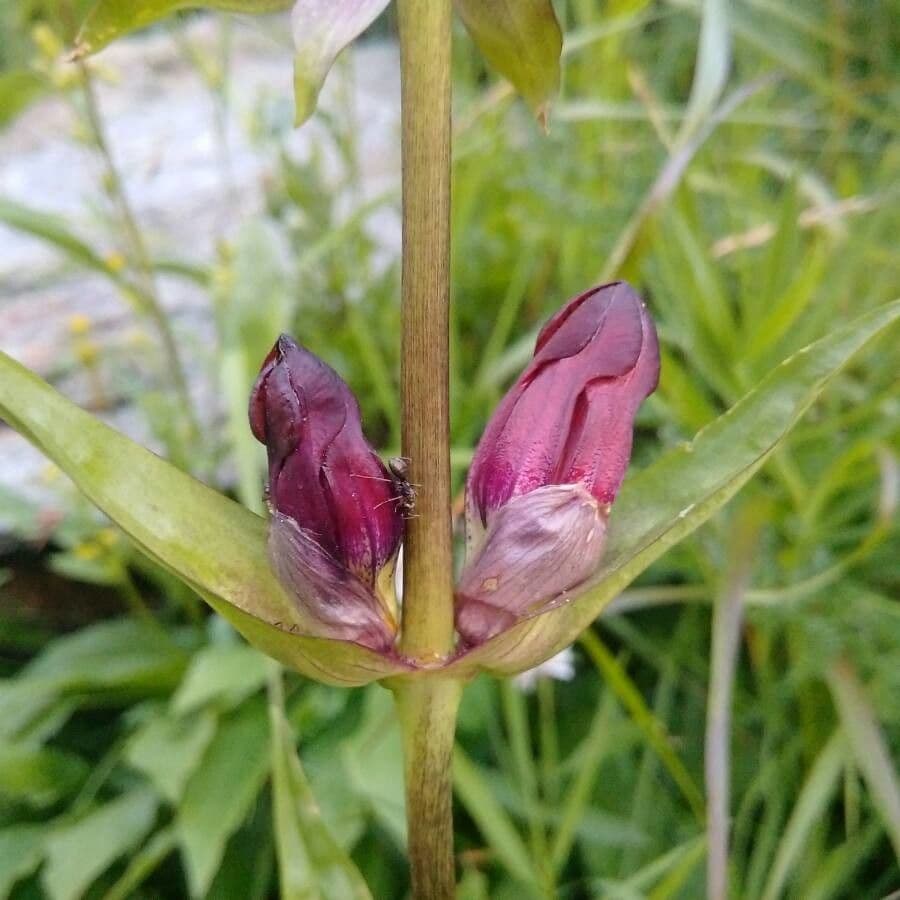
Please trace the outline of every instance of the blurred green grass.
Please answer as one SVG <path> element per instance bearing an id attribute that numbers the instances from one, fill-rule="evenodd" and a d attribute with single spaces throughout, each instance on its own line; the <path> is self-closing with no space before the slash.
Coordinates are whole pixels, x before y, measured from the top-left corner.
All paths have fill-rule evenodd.
<path id="1" fill-rule="evenodd" d="M 707 704 L 725 677 L 732 692 L 730 897 L 879 899 L 900 887 L 900 532 L 897 525 L 900 431 L 897 348 L 884 341 L 835 381 L 774 458 L 725 512 L 653 565 L 584 638 L 572 683 L 539 682 L 534 694 L 479 678 L 464 698 L 455 779 L 463 897 L 703 897 L 708 801 L 703 775 Z M 639 286 L 657 318 L 663 346 L 663 381 L 638 422 L 634 467 L 692 435 L 753 387 L 778 362 L 843 322 L 898 295 L 898 183 L 896 26 L 890 3 L 731 1 L 726 32 L 705 20 L 712 53 L 707 93 L 691 96 L 703 8 L 700 3 L 572 0 L 558 5 L 567 33 L 563 92 L 544 137 L 473 52 L 461 29 L 456 34 L 452 342 L 452 438 L 456 489 L 489 412 L 529 355 L 536 328 L 566 299 L 614 270 Z M 63 519 L 49 529 L 20 497 L 0 497 L 25 546 L 40 534 L 45 611 L 79 583 L 105 587 L 123 618 L 88 623 L 63 635 L 55 618 L 23 614 L 16 557 L 0 609 L 0 897 L 267 897 L 276 890 L 261 661 L 187 592 L 114 534 L 66 486 L 59 487 Z M 243 421 L 248 382 L 278 329 L 292 330 L 343 373 L 360 398 L 369 433 L 387 452 L 397 448 L 398 266 L 384 259 L 365 227 L 370 212 L 399 198 L 391 193 L 342 217 L 337 195 L 353 190 L 358 147 L 351 117 L 327 117 L 325 143 L 343 161 L 344 183 L 336 190 L 316 156 L 300 164 L 283 151 L 283 133 L 260 116 L 261 139 L 279 161 L 261 212 L 201 268 L 182 272 L 208 289 L 219 341 L 212 359 L 228 425 L 186 445 L 179 406 L 163 379 L 145 407 L 170 455 L 211 478 L 225 460 L 237 474 L 221 486 L 257 504 L 260 460 Z M 386 693 L 377 687 L 349 694 L 290 678 L 287 684 L 289 718 L 324 817 L 355 858 L 377 897 L 402 897 L 406 891 L 398 742 Z M 64 40 L 77 9 L 47 0 L 5 4 L 0 12 L 0 124 L 27 78 L 35 93 L 64 91 L 81 111 L 83 85 L 55 83 L 35 61 L 30 29 L 44 21 Z M 40 235 L 74 263 L 105 272 L 130 299 L 146 274 L 134 247 L 125 246 L 125 268 L 113 267 L 59 223 L 0 206 L 2 220 Z M 711 672 L 716 616 L 735 585 L 742 553 L 748 570 L 736 673 Z M 718 83 L 714 59 L 731 49 L 727 84 Z M 752 544 L 735 543 L 750 520 L 758 523 Z M 303 250 L 285 262 L 282 243 Z"/>

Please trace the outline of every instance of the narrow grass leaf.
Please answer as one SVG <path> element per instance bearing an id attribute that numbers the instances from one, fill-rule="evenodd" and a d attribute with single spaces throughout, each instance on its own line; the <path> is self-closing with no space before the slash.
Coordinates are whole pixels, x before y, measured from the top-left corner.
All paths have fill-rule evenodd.
<path id="1" fill-rule="evenodd" d="M 762 900 L 776 900 L 781 897 L 792 871 L 814 830 L 820 823 L 837 787 L 844 762 L 845 749 L 842 735 L 837 731 L 827 742 L 817 757 L 802 788 L 782 834 L 762 895 Z"/>
<path id="2" fill-rule="evenodd" d="M 361 875 L 350 857 L 335 839 L 322 817 L 299 758 L 293 735 L 285 714 L 280 672 L 274 671 L 270 674 L 269 703 L 269 718 L 271 734 L 271 757 L 275 839 L 278 859 L 281 900 L 371 900 L 371 895 Z"/>
<path id="3" fill-rule="evenodd" d="M 530 855 L 513 822 L 496 799 L 475 763 L 457 745 L 453 760 L 453 774 L 454 790 L 468 813 L 473 819 L 498 860 L 514 878 L 536 887 L 538 883 Z"/>
<path id="4" fill-rule="evenodd" d="M 839 714 L 847 740 L 866 783 L 873 803 L 880 815 L 891 840 L 898 862 L 900 862 L 900 783 L 885 736 L 879 727 L 877 717 L 870 701 L 852 666 L 847 661 L 839 661 L 828 671 L 827 680 Z"/>

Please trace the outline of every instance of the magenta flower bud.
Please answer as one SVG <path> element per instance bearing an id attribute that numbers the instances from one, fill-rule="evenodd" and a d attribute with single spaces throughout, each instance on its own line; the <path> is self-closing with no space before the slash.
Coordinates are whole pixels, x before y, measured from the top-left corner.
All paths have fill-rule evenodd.
<path id="1" fill-rule="evenodd" d="M 642 401 L 656 388 L 659 374 L 659 350 L 655 328 L 644 304 L 629 284 L 618 282 L 594 288 L 573 299 L 546 324 L 538 336 L 533 360 L 506 395 L 489 422 L 473 460 L 468 479 L 468 498 L 483 525 L 488 525 L 492 513 L 513 498 L 548 484 L 582 484 L 602 505 L 612 504 L 623 479 L 631 453 L 633 420 Z"/>
<path id="2" fill-rule="evenodd" d="M 389 472 L 363 435 L 358 403 L 347 385 L 334 370 L 286 335 L 281 335 L 265 361 L 251 393 L 249 413 L 252 432 L 268 450 L 267 500 L 273 515 L 270 525 L 270 552 L 277 575 L 299 604 L 328 634 L 363 643 L 376 649 L 387 649 L 392 644 L 396 628 L 391 576 L 404 525 Z"/>
<path id="3" fill-rule="evenodd" d="M 552 603 L 565 601 L 600 565 L 610 506 L 619 491 L 631 454 L 633 423 L 640 404 L 658 385 L 659 349 L 655 328 L 646 308 L 631 286 L 618 282 L 597 287 L 571 300 L 540 332 L 532 361 L 501 402 L 484 432 L 470 469 L 467 486 L 469 557 L 457 590 L 457 628 L 467 644 L 478 644 Z"/>

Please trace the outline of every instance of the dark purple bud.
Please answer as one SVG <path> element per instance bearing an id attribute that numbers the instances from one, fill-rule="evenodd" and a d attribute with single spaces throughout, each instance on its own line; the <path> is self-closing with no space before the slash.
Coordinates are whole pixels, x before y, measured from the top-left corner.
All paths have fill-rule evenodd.
<path id="1" fill-rule="evenodd" d="M 265 361 L 251 394 L 249 412 L 252 433 L 268 448 L 267 500 L 274 515 L 269 539 L 275 567 L 283 583 L 296 592 L 298 585 L 318 584 L 311 597 L 298 597 L 318 621 L 337 621 L 349 613 L 324 586 L 338 572 L 344 581 L 343 596 L 367 594 L 377 614 L 387 613 L 377 596 L 386 582 L 385 568 L 392 569 L 404 527 L 388 470 L 363 436 L 358 403 L 347 385 L 334 370 L 285 334 L 281 336 Z M 325 558 L 314 567 L 310 560 L 318 554 Z M 355 623 L 367 634 L 372 624 Z M 388 613 L 391 636 L 395 624 Z M 372 641 L 349 637 L 371 645 Z"/>
<path id="2" fill-rule="evenodd" d="M 620 488 L 631 453 L 633 422 L 640 403 L 656 388 L 659 374 L 659 351 L 655 327 L 644 304 L 629 284 L 620 282 L 599 286 L 573 299 L 545 325 L 538 338 L 532 361 L 502 401 L 490 421 L 478 447 L 468 478 L 469 516 L 480 518 L 481 527 L 488 525 L 492 514 L 513 498 L 550 484 L 582 484 L 601 505 L 611 504 Z"/>
<path id="3" fill-rule="evenodd" d="M 547 601 L 564 602 L 568 594 L 595 571 L 602 556 L 605 539 L 607 512 L 581 485 L 549 485 L 513 499 L 496 512 L 479 547 L 464 569 L 456 591 L 456 628 L 467 644 L 476 645 L 511 627 L 517 620 L 547 609 Z"/>

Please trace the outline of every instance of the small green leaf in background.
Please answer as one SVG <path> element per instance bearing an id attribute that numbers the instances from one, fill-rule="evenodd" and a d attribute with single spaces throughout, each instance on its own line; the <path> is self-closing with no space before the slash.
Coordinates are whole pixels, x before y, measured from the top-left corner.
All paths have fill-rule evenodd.
<path id="1" fill-rule="evenodd" d="M 192 897 L 200 897 L 206 893 L 221 863 L 228 839 L 244 821 L 265 780 L 269 767 L 267 716 L 266 706 L 261 698 L 247 702 L 223 722 L 186 787 L 177 815 L 177 829 Z"/>
<path id="2" fill-rule="evenodd" d="M 146 775 L 163 796 L 173 804 L 177 804 L 181 799 L 186 783 L 195 770 L 215 734 L 217 717 L 210 711 L 201 711 L 184 718 L 178 718 L 162 715 L 150 719 L 130 738 L 125 750 L 125 759 L 132 767 Z"/>
<path id="3" fill-rule="evenodd" d="M 242 13 L 267 13 L 287 9 L 294 0 L 98 0 L 91 9 L 76 39 L 75 53 L 79 56 L 95 53 L 117 38 L 158 21 L 178 11 L 193 8 L 203 8 Z"/>
<path id="4" fill-rule="evenodd" d="M 182 682 L 172 699 L 171 708 L 176 715 L 186 715 L 209 703 L 214 702 L 227 709 L 231 709 L 266 684 L 267 667 L 266 658 L 252 647 L 236 643 L 212 645 L 199 651 L 194 656 Z"/>
<path id="5" fill-rule="evenodd" d="M 332 0 L 326 3 L 319 0 L 296 0 L 291 14 L 295 49 L 294 83 L 295 91 L 295 124 L 299 126 L 311 116 L 315 109 L 319 94 L 327 74 L 339 53 L 371 24 L 388 4 L 389 0 Z"/>
<path id="6" fill-rule="evenodd" d="M 36 746 L 30 744 L 12 743 L 0 740 L 0 800 L 26 803 L 35 807 L 48 806 L 70 793 L 81 783 L 87 773 L 87 764 L 79 757 L 61 750 Z"/>
<path id="7" fill-rule="evenodd" d="M 538 120 L 546 127 L 549 107 L 560 87 L 560 56 L 562 49 L 562 33 L 550 0 L 455 0 L 457 10 L 479 49 L 491 65 L 502 75 L 509 80 L 530 106 Z"/>
<path id="8" fill-rule="evenodd" d="M 93 881 L 117 859 L 135 847 L 149 831 L 154 822 L 158 800 L 151 790 L 142 788 L 131 791 L 94 810 L 73 824 L 55 829 L 46 843 L 46 864 L 42 874 L 42 883 L 50 900 L 76 900 L 83 896 Z"/>
<path id="9" fill-rule="evenodd" d="M 6 900 L 17 881 L 28 876 L 40 865 L 48 829 L 42 825 L 18 825 L 0 830 L 0 900 Z"/>
<path id="10" fill-rule="evenodd" d="M 162 631 L 145 623 L 130 619 L 105 622 L 91 626 L 71 635 L 58 639 L 13 678 L 0 683 L 0 737 L 17 737 L 55 708 L 60 708 L 59 700 L 84 692 L 105 693 L 116 696 L 153 695 L 169 691 L 178 683 L 187 661 L 187 654 Z"/>
<path id="11" fill-rule="evenodd" d="M 281 900 L 371 900 L 371 895 L 362 877 L 350 857 L 332 835 L 322 817 L 299 759 L 290 726 L 285 715 L 280 673 L 273 665 L 270 677 L 269 702 L 275 837 L 278 856 Z"/>
<path id="12" fill-rule="evenodd" d="M 367 805 L 372 815 L 394 839 L 398 847 L 406 847 L 406 821 L 404 808 L 402 754 L 402 737 L 390 695 L 379 687 L 372 686 L 366 693 L 363 719 L 358 730 L 342 746 L 342 758 L 354 790 Z"/>

